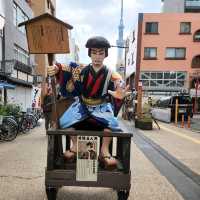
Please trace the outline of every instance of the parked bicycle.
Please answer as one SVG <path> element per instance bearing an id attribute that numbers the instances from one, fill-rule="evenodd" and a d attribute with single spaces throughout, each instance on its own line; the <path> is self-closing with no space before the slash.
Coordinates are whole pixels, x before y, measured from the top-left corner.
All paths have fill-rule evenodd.
<path id="1" fill-rule="evenodd" d="M 26 133 L 29 132 L 29 131 L 31 127 L 31 123 L 32 123 L 30 118 L 27 116 L 26 112 L 21 112 L 16 115 L 11 117 L 16 121 L 16 122 L 18 126 L 17 129 L 19 134 L 21 131 L 22 133 Z"/>
<path id="2" fill-rule="evenodd" d="M 9 116 L 0 116 L 0 140 L 6 141 L 10 141 L 14 140 L 17 136 L 18 132 L 17 127 L 18 126 L 15 120 L 13 119 Z"/>

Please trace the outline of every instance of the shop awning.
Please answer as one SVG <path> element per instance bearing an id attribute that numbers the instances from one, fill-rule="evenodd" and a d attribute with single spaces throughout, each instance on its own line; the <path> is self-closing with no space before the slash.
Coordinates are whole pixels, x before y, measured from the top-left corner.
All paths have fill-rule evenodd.
<path id="1" fill-rule="evenodd" d="M 2 83 L 1 81 L 0 85 L 0 89 L 5 89 L 3 88 L 8 89 L 15 89 L 17 87 L 15 85 L 7 83 Z"/>

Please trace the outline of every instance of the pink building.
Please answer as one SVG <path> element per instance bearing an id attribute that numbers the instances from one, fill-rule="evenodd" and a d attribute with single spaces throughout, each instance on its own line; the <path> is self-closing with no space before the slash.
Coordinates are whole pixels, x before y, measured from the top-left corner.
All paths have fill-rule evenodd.
<path id="1" fill-rule="evenodd" d="M 151 14 L 149 13 L 139 14 L 138 25 L 137 53 L 136 66 L 136 88 L 139 78 L 143 83 L 143 88 L 146 94 L 151 95 L 167 95 L 181 91 L 184 89 L 194 95 L 194 84 L 198 78 L 200 82 L 200 13 L 157 13 Z"/>

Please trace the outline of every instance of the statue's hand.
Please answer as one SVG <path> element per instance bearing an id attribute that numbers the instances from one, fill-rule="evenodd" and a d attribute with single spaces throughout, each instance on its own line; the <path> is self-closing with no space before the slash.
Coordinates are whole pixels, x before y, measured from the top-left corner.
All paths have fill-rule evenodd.
<path id="1" fill-rule="evenodd" d="M 58 73 L 58 68 L 54 65 L 52 66 L 48 66 L 47 69 L 47 75 L 52 76 L 53 76 Z"/>
<path id="2" fill-rule="evenodd" d="M 125 88 L 118 86 L 115 91 L 108 90 L 108 93 L 114 97 L 114 98 L 119 99 L 125 99 L 123 98 L 131 94 L 130 90 L 128 93 L 129 87 L 129 86 L 128 84 Z"/>
<path id="3" fill-rule="evenodd" d="M 62 71 L 66 71 L 70 72 L 71 71 L 71 67 L 67 65 L 61 64 L 62 68 Z"/>

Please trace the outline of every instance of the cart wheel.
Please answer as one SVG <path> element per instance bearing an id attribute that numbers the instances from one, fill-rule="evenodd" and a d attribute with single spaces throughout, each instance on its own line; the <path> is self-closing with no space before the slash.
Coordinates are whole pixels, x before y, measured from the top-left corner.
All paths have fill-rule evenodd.
<path id="1" fill-rule="evenodd" d="M 57 188 L 47 187 L 46 186 L 46 191 L 47 199 L 50 200 L 56 200 L 56 198 L 58 190 Z"/>
<path id="2" fill-rule="evenodd" d="M 129 195 L 129 191 L 118 191 L 118 200 L 128 200 Z"/>

